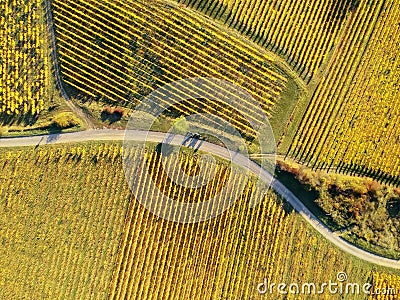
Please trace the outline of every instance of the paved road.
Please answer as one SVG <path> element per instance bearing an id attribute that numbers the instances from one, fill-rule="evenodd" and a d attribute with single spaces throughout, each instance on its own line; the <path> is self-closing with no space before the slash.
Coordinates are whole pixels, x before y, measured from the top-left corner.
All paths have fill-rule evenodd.
<path id="1" fill-rule="evenodd" d="M 239 153 L 231 152 L 224 148 L 210 143 L 204 142 L 201 146 L 200 150 L 213 154 L 232 161 L 248 169 L 257 175 L 266 182 L 272 181 L 271 185 L 274 190 L 291 204 L 296 211 L 310 224 L 327 239 L 342 250 L 363 260 L 382 266 L 400 269 L 400 261 L 381 257 L 361 249 L 349 243 L 334 233 L 309 211 L 307 207 L 287 188 L 280 182 L 273 178 L 272 174 L 261 168 L 255 163 Z M 13 138 L 0 138 L 0 147 L 34 146 L 37 145 L 80 142 L 89 141 L 97 141 L 124 140 L 126 131 L 118 130 L 102 129 L 104 130 L 89 130 L 73 133 L 56 134 L 44 136 L 19 137 Z M 125 137 L 130 140 L 156 142 L 161 142 L 168 134 L 156 132 L 130 131 Z M 176 145 L 180 145 L 185 137 L 177 135 L 170 139 L 170 144 Z"/>

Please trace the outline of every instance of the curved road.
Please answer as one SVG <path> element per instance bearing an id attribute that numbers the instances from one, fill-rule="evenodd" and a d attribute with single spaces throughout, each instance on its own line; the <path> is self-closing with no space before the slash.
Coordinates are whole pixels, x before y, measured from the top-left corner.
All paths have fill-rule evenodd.
<path id="1" fill-rule="evenodd" d="M 274 190 L 291 204 L 296 211 L 323 236 L 342 250 L 363 260 L 382 266 L 393 268 L 400 269 L 400 260 L 389 259 L 370 253 L 355 246 L 336 235 L 315 216 L 308 209 L 293 193 L 280 182 L 272 177 L 274 176 L 246 157 L 238 153 L 229 151 L 222 147 L 204 141 L 200 148 L 203 152 L 208 152 L 229 160 L 246 168 L 267 182 L 272 182 L 271 185 Z M 4 138 L 0 138 L 0 147 L 36 146 L 37 145 L 80 142 L 89 141 L 119 141 L 125 139 L 125 131 L 121 130 L 101 129 L 103 130 L 88 130 L 79 132 L 26 137 Z M 162 141 L 167 137 L 167 133 L 138 131 L 129 131 L 126 139 L 140 141 L 146 141 L 158 143 Z M 181 145 L 184 137 L 176 134 L 170 141 L 170 144 L 177 145 Z"/>

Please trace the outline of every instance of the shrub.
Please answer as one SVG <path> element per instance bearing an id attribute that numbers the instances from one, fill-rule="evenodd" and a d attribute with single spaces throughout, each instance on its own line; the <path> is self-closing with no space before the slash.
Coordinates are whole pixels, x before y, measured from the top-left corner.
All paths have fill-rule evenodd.
<path id="1" fill-rule="evenodd" d="M 3 127 L 0 127 L 0 137 L 6 134 L 7 133 L 7 129 Z"/>
<path id="2" fill-rule="evenodd" d="M 101 113 L 101 118 L 103 122 L 105 121 L 109 121 L 110 125 L 111 124 L 120 120 L 126 113 L 124 109 L 119 107 L 113 107 L 107 106 L 106 108 L 105 106 Z"/>
<path id="3" fill-rule="evenodd" d="M 52 121 L 52 125 L 60 129 L 65 129 L 70 128 L 75 126 L 79 126 L 81 125 L 80 121 L 73 113 L 69 112 L 62 112 L 53 117 Z"/>

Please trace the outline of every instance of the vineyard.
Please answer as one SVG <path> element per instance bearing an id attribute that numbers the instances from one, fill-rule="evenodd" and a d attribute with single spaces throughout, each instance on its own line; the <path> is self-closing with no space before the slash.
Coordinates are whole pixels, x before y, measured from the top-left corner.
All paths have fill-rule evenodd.
<path id="1" fill-rule="evenodd" d="M 377 289 L 380 291 L 384 291 L 386 292 L 380 295 L 372 295 L 370 298 L 371 300 L 376 299 L 380 300 L 399 299 L 400 287 L 400 277 L 395 275 L 386 274 L 384 273 L 374 272 L 373 275 L 373 290 Z M 394 289 L 394 291 L 398 291 L 393 295 L 393 292 L 390 291 L 390 289 Z M 392 295 L 389 294 L 392 293 Z"/>
<path id="2" fill-rule="evenodd" d="M 114 145 L 101 145 L 94 147 L 84 146 L 50 148 L 38 150 L 29 150 L 1 151 L 0 164 L 3 170 L 0 180 L 0 195 L 1 203 L 0 224 L 1 245 L 0 264 L 0 299 L 64 299 L 77 297 L 82 299 L 86 298 L 105 299 L 108 292 L 107 287 L 111 279 L 114 261 L 117 256 L 119 235 L 123 227 L 124 217 L 130 193 L 128 188 L 124 183 L 123 173 L 110 166 L 118 155 L 121 148 Z"/>
<path id="3" fill-rule="evenodd" d="M 0 299 L 355 299 L 400 299 L 400 270 L 396 270 L 399 249 L 400 200 L 400 0 L 269 0 L 0 0 L 0 135 L 39 135 L 20 138 L 0 139 L 0 231 Z M 237 129 L 247 143 L 232 142 L 241 154 L 248 150 L 255 163 L 275 155 L 270 148 L 258 154 L 257 127 L 270 124 L 278 141 L 279 165 L 271 189 L 264 190 L 257 183 L 257 178 L 244 168 L 204 151 L 217 148 Z M 397 295 L 360 293 L 349 295 L 340 294 L 302 295 L 261 292 L 264 283 L 326 283 L 339 280 L 338 273 L 345 273 L 347 282 L 370 283 L 373 291 L 393 289 Z M 179 152 L 170 138 L 183 138 L 169 134 L 164 144 L 136 142 L 144 132 L 132 131 L 135 136 L 126 150 L 128 135 L 120 130 L 109 130 L 103 126 L 121 129 L 141 102 L 150 114 L 162 107 L 166 108 L 151 128 L 154 142 L 173 123 L 173 131 L 186 136 Z M 220 213 L 196 222 L 189 221 L 190 209 L 178 210 L 176 203 Z M 139 112 L 134 121 L 146 128 L 151 115 Z M 203 112 L 189 131 L 189 115 Z M 215 126 L 216 136 L 200 131 Z M 235 161 L 248 161 L 236 153 L 230 152 Z M 219 124 L 215 115 L 233 125 Z M 175 89 L 159 89 L 173 82 Z M 196 218 L 206 211 L 195 209 Z M 64 133 L 86 128 L 90 130 L 72 133 Z M 268 179 L 267 170 L 259 176 Z M 48 136 L 39 136 L 44 132 L 54 133 Z"/>
<path id="4" fill-rule="evenodd" d="M 1 39 L 0 50 L 0 113 L 10 115 L 36 115 L 46 108 L 46 98 L 49 81 L 49 60 L 46 51 L 46 30 L 43 19 L 43 13 L 40 0 L 29 1 L 29 5 L 24 0 L 0 1 L 0 35 Z"/>
<path id="5" fill-rule="evenodd" d="M 178 2 L 212 17 L 235 29 L 259 44 L 283 56 L 297 71 L 304 78 L 312 78 L 324 62 L 326 62 L 330 51 L 339 41 L 341 30 L 346 26 L 346 22 L 357 7 L 356 1 L 331 1 L 327 0 L 321 1 L 312 0 L 304 1 L 275 1 L 247 0 L 243 1 L 233 0 L 214 0 L 210 1 L 198 0 L 178 0 Z"/>
<path id="6" fill-rule="evenodd" d="M 339 51 L 327 75 L 323 77 L 311 100 L 310 105 L 298 129 L 289 153 L 301 161 L 307 162 L 315 168 L 326 168 L 338 171 L 369 175 L 386 182 L 399 183 L 400 167 L 399 148 L 400 150 L 399 106 L 400 90 L 398 86 L 400 78 L 400 40 L 399 27 L 400 5 L 395 1 L 374 1 L 372 6 L 368 1 L 362 1 Z"/>
<path id="7" fill-rule="evenodd" d="M 0 254 L 0 297 L 4 299 L 40 298 L 59 299 L 71 298 L 88 299 L 145 299 L 170 298 L 177 299 L 228 298 L 237 299 L 243 297 L 262 298 L 256 287 L 267 278 L 273 282 L 301 282 L 312 280 L 319 282 L 335 280 L 337 272 L 346 271 L 352 281 L 368 283 L 372 267 L 340 252 L 308 227 L 299 215 L 283 208 L 281 201 L 273 192 L 262 196 L 254 187 L 250 177 L 242 194 L 230 209 L 218 217 L 202 223 L 182 224 L 160 219 L 145 209 L 131 196 L 121 166 L 121 145 L 112 143 L 92 143 L 9 150 L 1 149 L 0 162 L 2 173 L 0 180 L 0 212 L 2 250 Z M 146 190 L 148 180 L 154 180 L 177 200 L 190 198 L 194 201 L 219 190 L 221 181 L 229 164 L 217 160 L 216 179 L 204 188 L 196 190 L 176 188 L 166 181 L 160 162 L 160 154 L 149 148 L 146 152 L 134 151 L 132 155 L 144 155 L 148 172 L 140 173 L 144 193 L 150 195 L 152 191 Z M 198 154 L 194 155 L 187 151 L 175 156 L 167 157 L 167 164 L 191 173 L 197 173 Z M 253 191 L 263 201 L 254 208 L 249 208 L 248 199 Z M 355 295 L 353 299 L 365 299 L 363 295 Z M 377 271 L 387 274 L 387 270 L 378 267 Z M 239 183 L 242 179 L 240 173 L 235 173 Z M 329 294 L 326 299 L 337 299 Z"/>
<path id="8" fill-rule="evenodd" d="M 148 2 L 138 1 L 74 1 L 57 1 L 53 1 L 54 19 L 57 36 L 57 44 L 64 82 L 87 98 L 104 101 L 113 104 L 117 103 L 134 106 L 156 88 L 180 79 L 198 77 L 211 77 L 225 80 L 234 83 L 249 92 L 256 99 L 251 102 L 242 101 L 240 107 L 224 107 L 210 95 L 208 99 L 191 99 L 174 108 L 177 114 L 186 114 L 201 111 L 221 115 L 243 129 L 247 126 L 245 119 L 257 119 L 258 111 L 270 114 L 288 80 L 283 71 L 274 66 L 273 59 L 253 48 L 247 43 L 216 28 L 213 23 L 176 5 L 155 1 Z M 185 97 L 185 89 L 182 94 L 175 97 L 180 98 Z M 238 113 L 232 114 L 232 109 Z"/>

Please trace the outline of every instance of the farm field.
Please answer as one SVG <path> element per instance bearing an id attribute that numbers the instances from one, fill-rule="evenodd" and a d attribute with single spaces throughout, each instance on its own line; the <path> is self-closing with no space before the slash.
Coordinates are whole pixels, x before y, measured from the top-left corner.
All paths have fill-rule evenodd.
<path id="1" fill-rule="evenodd" d="M 248 124 L 245 119 L 259 120 L 259 112 L 270 115 L 285 94 L 289 80 L 292 88 L 294 80 L 281 68 L 276 66 L 273 58 L 268 56 L 268 52 L 255 49 L 249 42 L 244 41 L 227 31 L 220 31 L 213 22 L 174 3 L 155 1 L 148 2 L 136 1 L 123 2 L 117 1 L 56 1 L 52 3 L 59 55 L 63 80 L 71 89 L 71 93 L 86 101 L 100 101 L 114 105 L 122 105 L 133 107 L 153 90 L 170 82 L 186 78 L 201 77 L 213 77 L 231 82 L 247 90 L 255 100 L 251 102 L 241 101 L 240 107 L 226 107 L 214 100 L 208 99 L 189 99 L 173 109 L 173 115 L 187 114 L 200 111 L 219 115 L 235 124 L 238 128 L 247 132 Z M 293 108 L 297 98 L 289 97 L 288 101 Z M 185 94 L 176 96 L 182 98 Z M 234 114 L 229 113 L 234 110 Z"/>
<path id="2" fill-rule="evenodd" d="M 327 168 L 340 172 L 362 174 L 369 175 L 382 181 L 399 184 L 400 167 L 399 144 L 399 89 L 399 48 L 400 38 L 398 21 L 400 13 L 400 5 L 395 1 L 375 1 L 373 8 L 363 2 L 353 22 L 362 22 L 363 26 L 351 26 L 341 48 L 326 76 L 322 79 L 313 96 L 310 104 L 297 130 L 289 154 L 302 162 L 306 162 L 315 168 Z M 379 17 L 375 12 L 379 11 L 381 6 Z"/>
<path id="3" fill-rule="evenodd" d="M 1 150 L 0 160 L 3 170 L 0 181 L 1 217 L 0 226 L 1 243 L 0 266 L 0 299 L 62 299 L 85 298 L 105 299 L 108 292 L 107 287 L 111 279 L 114 262 L 118 253 L 118 243 L 124 222 L 124 216 L 129 198 L 129 189 L 124 183 L 123 174 L 111 166 L 113 161 L 113 149 L 120 149 L 113 145 L 90 147 L 84 145 L 80 146 L 41 149 L 18 149 L 11 151 Z M 77 159 L 78 155 L 84 150 L 88 151 L 86 158 Z M 97 164 L 91 163 L 93 156 L 99 158 Z M 106 183 L 107 178 L 114 178 Z"/>
<path id="4" fill-rule="evenodd" d="M 42 1 L 0 1 L 0 8 L 0 93 L 0 136 L 17 136 L 29 134 L 48 133 L 64 129 L 71 130 L 78 130 L 84 128 L 81 120 L 72 113 L 71 104 L 65 101 L 54 79 L 52 53 L 50 46 L 49 34 L 46 20 L 49 12 Z"/>
<path id="5" fill-rule="evenodd" d="M 376 272 L 374 272 L 372 276 L 373 276 L 373 282 L 374 288 L 381 289 L 390 289 L 394 288 L 395 289 L 399 286 L 400 282 L 400 277 L 398 276 L 392 275 Z M 391 299 L 391 298 L 390 296 L 376 295 L 375 296 L 371 296 L 370 299 Z M 395 297 L 391 297 L 394 299 L 396 299 Z"/>
<path id="6" fill-rule="evenodd" d="M 214 0 L 210 1 L 198 0 L 176 0 L 180 3 L 220 21 L 244 35 L 260 45 L 273 51 L 284 57 L 303 78 L 310 80 L 327 60 L 332 49 L 339 42 L 341 30 L 346 26 L 347 20 L 352 18 L 352 13 L 357 9 L 358 1 L 316 1 L 312 0 L 304 1 L 259 1 L 247 0 L 243 1 L 229 0 Z"/>
<path id="7" fill-rule="evenodd" d="M 49 61 L 45 47 L 46 32 L 43 20 L 43 13 L 40 0 L 30 1 L 30 5 L 25 5 L 26 1 L 18 0 L 14 1 L 1 1 L 0 6 L 0 35 L 1 39 L 0 54 L 0 60 L 1 64 L 0 73 L 0 113 L 8 115 L 36 115 L 45 109 L 48 104 L 46 100 L 49 86 Z"/>
<path id="8" fill-rule="evenodd" d="M 302 282 L 307 279 L 322 282 L 335 279 L 338 272 L 347 272 L 350 280 L 361 283 L 372 282 L 372 270 L 385 274 L 400 274 L 358 260 L 341 252 L 322 238 L 295 213 L 282 206 L 282 202 L 274 193 L 268 193 L 260 204 L 250 210 L 247 201 L 252 184 L 247 185 L 242 195 L 229 210 L 216 218 L 205 222 L 192 224 L 181 224 L 160 219 L 141 206 L 130 195 L 121 166 L 121 143 L 92 143 L 8 149 L 1 149 L 0 164 L 3 170 L 0 180 L 2 205 L 0 214 L 2 249 L 0 253 L 1 270 L 0 293 L 2 298 L 18 297 L 60 299 L 70 298 L 121 299 L 143 299 L 169 296 L 175 299 L 202 298 L 209 296 L 216 298 L 239 298 L 244 295 L 258 299 L 263 297 L 257 291 L 257 285 L 267 278 L 275 282 Z M 160 163 L 156 158 L 159 154 L 148 148 L 148 169 L 151 175 L 160 171 Z M 189 150 L 181 156 L 187 170 L 190 163 L 187 154 L 195 160 Z M 353 299 L 365 299 L 365 295 L 356 295 Z M 186 194 L 179 192 L 179 198 Z"/>

